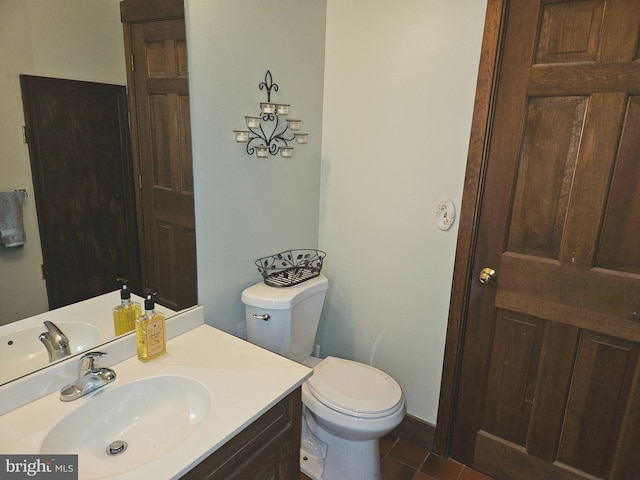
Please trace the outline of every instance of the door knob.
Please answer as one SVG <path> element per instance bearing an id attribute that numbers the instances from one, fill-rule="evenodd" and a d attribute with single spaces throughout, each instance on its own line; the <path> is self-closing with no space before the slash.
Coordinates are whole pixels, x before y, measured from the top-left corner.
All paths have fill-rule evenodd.
<path id="1" fill-rule="evenodd" d="M 487 267 L 482 269 L 480 273 L 479 278 L 480 283 L 484 284 L 485 285 L 491 284 L 495 279 L 497 275 L 496 271 L 490 268 Z"/>

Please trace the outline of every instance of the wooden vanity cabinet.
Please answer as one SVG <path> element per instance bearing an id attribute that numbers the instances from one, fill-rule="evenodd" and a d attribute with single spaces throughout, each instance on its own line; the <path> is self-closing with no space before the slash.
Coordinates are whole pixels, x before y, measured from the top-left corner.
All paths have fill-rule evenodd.
<path id="1" fill-rule="evenodd" d="M 242 480 L 298 480 L 300 476 L 299 464 L 301 429 L 301 391 L 299 387 L 255 421 L 182 477 L 183 480 L 207 479 Z"/>

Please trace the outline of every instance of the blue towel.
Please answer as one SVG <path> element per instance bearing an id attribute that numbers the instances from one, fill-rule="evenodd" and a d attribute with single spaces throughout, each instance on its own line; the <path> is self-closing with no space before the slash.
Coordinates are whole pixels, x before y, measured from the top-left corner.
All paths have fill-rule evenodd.
<path id="1" fill-rule="evenodd" d="M 26 235 L 24 230 L 22 206 L 23 206 L 24 192 L 18 191 L 0 192 L 0 243 L 7 247 L 15 247 L 23 245 L 26 241 Z"/>

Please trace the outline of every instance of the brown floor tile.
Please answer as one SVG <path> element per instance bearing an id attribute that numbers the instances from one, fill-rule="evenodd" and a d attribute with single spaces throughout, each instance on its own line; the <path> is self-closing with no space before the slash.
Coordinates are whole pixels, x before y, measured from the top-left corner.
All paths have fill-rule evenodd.
<path id="1" fill-rule="evenodd" d="M 492 478 L 466 467 L 462 467 L 460 471 L 453 467 L 449 473 L 445 472 L 446 468 L 439 470 L 438 477 L 434 477 L 423 471 L 417 471 L 391 457 L 386 457 L 389 459 L 381 461 L 382 480 L 475 480 L 493 480 Z M 300 472 L 300 480 L 311 480 L 309 477 Z M 445 460 L 445 462 L 456 463 L 449 460 Z M 453 476 L 446 476 L 448 474 Z"/>
<path id="2" fill-rule="evenodd" d="M 382 480 L 493 480 L 492 478 L 471 469 L 453 460 L 443 458 L 429 452 L 423 448 L 408 441 L 390 434 L 380 439 L 380 448 Z M 300 473 L 300 480 L 311 480 L 307 475 Z"/>
<path id="3" fill-rule="evenodd" d="M 471 469 L 467 467 L 464 467 L 460 476 L 458 480 L 492 480 L 492 478 L 481 473 L 477 471 Z"/>
<path id="4" fill-rule="evenodd" d="M 393 457 L 410 466 L 418 470 L 427 457 L 429 453 L 427 450 L 405 440 L 401 438 L 398 440 L 390 451 L 388 455 Z"/>
<path id="5" fill-rule="evenodd" d="M 429 455 L 422 466 L 420 470 L 438 480 L 457 480 L 464 466 L 452 460 L 445 459 L 433 454 L 429 454 Z"/>
<path id="6" fill-rule="evenodd" d="M 390 456 L 387 455 L 383 460 L 381 464 L 381 474 L 382 480 L 412 480 L 416 471 L 416 470 Z"/>
<path id="7" fill-rule="evenodd" d="M 421 471 L 417 471 L 414 476 L 412 480 L 437 480 L 435 478 Z"/>
<path id="8" fill-rule="evenodd" d="M 391 434 L 388 434 L 380 439 L 379 442 L 379 449 L 381 454 L 387 454 L 391 449 L 395 443 L 398 439 L 399 438 Z"/>

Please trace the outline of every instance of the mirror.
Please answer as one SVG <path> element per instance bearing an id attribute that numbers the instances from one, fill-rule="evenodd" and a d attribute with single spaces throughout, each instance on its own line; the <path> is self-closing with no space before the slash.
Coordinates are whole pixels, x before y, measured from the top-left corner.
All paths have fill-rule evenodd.
<path id="1" fill-rule="evenodd" d="M 24 74 L 113 84 L 126 85 L 123 32 L 120 20 L 120 0 L 1 0 L 0 5 L 0 57 L 4 59 L 0 67 L 0 100 L 3 112 L 0 130 L 0 192 L 25 188 L 27 195 L 23 208 L 23 217 L 27 240 L 23 247 L 15 248 L 0 247 L 0 271 L 4 280 L 0 283 L 0 339 L 7 340 L 0 347 L 15 347 L 18 331 L 30 336 L 30 328 L 36 328 L 35 339 L 44 330 L 42 314 L 48 310 L 46 287 L 41 271 L 42 258 L 28 148 L 23 140 L 22 127 L 24 120 L 19 74 Z M 84 340 L 75 347 L 85 350 L 102 344 L 114 338 L 111 311 L 120 301 L 114 282 L 114 292 L 97 298 L 99 305 L 88 316 L 70 306 L 50 312 Z M 35 355 L 29 355 L 27 360 L 15 363 L 21 364 L 21 370 L 10 372 L 10 363 L 0 351 L 0 385 L 46 365 L 27 367 Z M 107 322 L 111 329 L 93 329 L 94 319 L 100 324 Z M 48 362 L 45 347 L 40 344 L 44 358 Z M 165 309 L 165 313 L 172 315 L 171 310 Z M 101 312 L 98 320 L 95 312 Z"/>

